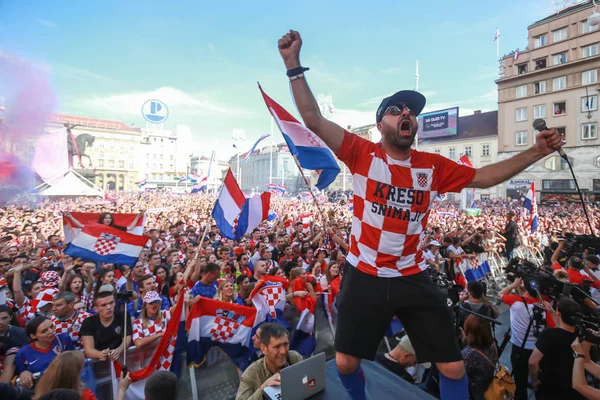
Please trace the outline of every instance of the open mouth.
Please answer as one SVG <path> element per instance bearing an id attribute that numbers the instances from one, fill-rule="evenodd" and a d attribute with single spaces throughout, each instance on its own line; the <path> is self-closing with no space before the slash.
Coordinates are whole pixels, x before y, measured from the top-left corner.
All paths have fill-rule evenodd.
<path id="1" fill-rule="evenodd" d="M 411 135 L 412 133 L 412 125 L 410 121 L 409 120 L 405 120 L 401 122 L 400 127 L 400 133 L 403 135 Z"/>

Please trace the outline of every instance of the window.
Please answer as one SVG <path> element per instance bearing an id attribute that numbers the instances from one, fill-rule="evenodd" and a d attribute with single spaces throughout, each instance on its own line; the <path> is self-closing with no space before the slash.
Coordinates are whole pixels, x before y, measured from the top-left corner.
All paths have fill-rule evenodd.
<path id="1" fill-rule="evenodd" d="M 172 155 L 170 155 L 170 161 L 173 161 L 174 160 L 174 156 Z"/>
<path id="2" fill-rule="evenodd" d="M 566 76 L 561 76 L 563 77 L 554 78 L 553 81 L 553 91 L 557 91 L 566 89 Z"/>
<path id="3" fill-rule="evenodd" d="M 584 71 L 582 74 L 582 84 L 585 85 L 593 84 L 598 82 L 598 70 L 596 69 L 592 69 L 594 70 Z"/>
<path id="4" fill-rule="evenodd" d="M 594 26 L 590 25 L 586 18 L 582 23 L 582 33 L 587 33 L 592 32 L 598 30 L 598 25 Z"/>
<path id="5" fill-rule="evenodd" d="M 555 179 L 551 180 L 542 180 L 542 186 L 543 190 L 575 190 L 576 188 L 574 180 L 570 179 Z"/>
<path id="6" fill-rule="evenodd" d="M 553 55 L 553 65 L 558 65 L 566 63 L 568 59 L 567 58 L 567 52 L 563 52 L 555 55 Z"/>
<path id="7" fill-rule="evenodd" d="M 465 146 L 465 155 L 466 155 L 470 157 L 472 156 L 472 146 Z"/>
<path id="8" fill-rule="evenodd" d="M 535 61 L 535 70 L 538 70 L 543 69 L 547 67 L 547 62 L 546 58 L 544 58 Z"/>
<path id="9" fill-rule="evenodd" d="M 517 108 L 516 111 L 516 121 L 526 121 L 527 119 L 527 109 L 526 107 L 524 108 Z"/>
<path id="10" fill-rule="evenodd" d="M 582 56 L 584 58 L 593 56 L 598 55 L 598 44 L 594 44 L 582 48 L 583 53 Z"/>
<path id="11" fill-rule="evenodd" d="M 169 166 L 169 170 L 173 170 L 174 169 L 173 164 L 170 164 Z"/>
<path id="12" fill-rule="evenodd" d="M 544 167 L 549 170 L 554 171 L 559 171 L 568 168 L 568 165 L 566 161 L 559 156 L 552 156 L 547 159 L 544 163 Z"/>
<path id="13" fill-rule="evenodd" d="M 159 167 L 160 170 L 164 169 L 163 168 L 163 164 L 160 164 Z"/>
<path id="14" fill-rule="evenodd" d="M 589 123 L 587 124 L 583 124 L 582 127 L 582 139 L 586 140 L 593 139 L 597 139 L 597 124 L 595 123 Z"/>
<path id="15" fill-rule="evenodd" d="M 516 98 L 520 98 L 528 96 L 527 95 L 527 85 L 524 85 L 516 87 Z"/>
<path id="16" fill-rule="evenodd" d="M 153 159 L 156 160 L 156 154 L 153 154 Z"/>
<path id="17" fill-rule="evenodd" d="M 557 116 L 560 115 L 566 115 L 566 102 L 557 102 L 559 103 L 554 103 L 553 107 L 554 111 L 553 110 L 553 115 Z"/>
<path id="18" fill-rule="evenodd" d="M 546 45 L 547 43 L 547 39 L 546 35 L 542 35 L 534 38 L 534 48 L 538 48 Z"/>
<path id="19" fill-rule="evenodd" d="M 100 167 L 104 167 L 104 161 L 103 159 L 99 159 L 98 162 L 98 166 Z"/>
<path id="20" fill-rule="evenodd" d="M 102 151 L 99 152 L 99 157 L 104 157 L 104 152 Z"/>
<path id="21" fill-rule="evenodd" d="M 562 41 L 567 39 L 568 31 L 567 27 L 561 29 L 553 31 L 553 41 L 554 43 Z"/>
<path id="22" fill-rule="evenodd" d="M 591 96 L 586 96 L 582 98 L 582 112 L 586 112 L 593 111 L 598 109 L 598 95 L 589 95 Z"/>
<path id="23" fill-rule="evenodd" d="M 129 164 L 129 169 L 132 170 L 134 169 L 134 164 L 132 163 Z"/>
<path id="24" fill-rule="evenodd" d="M 455 159 L 456 157 L 456 149 L 452 147 L 453 148 L 449 148 L 449 158 L 451 159 Z"/>
<path id="25" fill-rule="evenodd" d="M 436 154 L 440 154 L 441 152 L 441 150 L 439 149 L 435 149 L 434 152 Z"/>
<path id="26" fill-rule="evenodd" d="M 517 65 L 517 70 L 518 74 L 522 74 L 528 72 L 528 65 L 527 63 L 523 63 L 525 64 Z"/>
<path id="27" fill-rule="evenodd" d="M 537 94 L 541 94 L 546 93 L 546 81 L 542 81 L 534 83 L 534 93 Z"/>
<path id="28" fill-rule="evenodd" d="M 490 145 L 488 144 L 483 144 L 482 147 L 482 156 L 489 156 L 490 154 Z"/>
<path id="29" fill-rule="evenodd" d="M 123 160 L 119 160 L 118 163 L 118 167 L 122 169 L 125 168 L 125 162 Z"/>
<path id="30" fill-rule="evenodd" d="M 541 132 L 537 130 L 534 130 L 533 133 L 532 141 L 534 145 L 535 144 L 537 140 L 537 135 Z"/>
<path id="31" fill-rule="evenodd" d="M 162 160 L 163 160 L 163 154 L 160 154 L 159 159 Z"/>
<path id="32" fill-rule="evenodd" d="M 527 145 L 527 138 L 528 132 L 526 131 L 520 131 L 516 132 L 516 145 L 519 146 Z"/>
<path id="33" fill-rule="evenodd" d="M 546 105 L 536 105 L 538 106 L 534 106 L 533 110 L 534 112 L 534 119 L 541 118 L 545 118 L 546 116 Z"/>
<path id="34" fill-rule="evenodd" d="M 108 167 L 110 168 L 114 168 L 115 162 L 114 164 L 114 160 L 108 160 Z"/>

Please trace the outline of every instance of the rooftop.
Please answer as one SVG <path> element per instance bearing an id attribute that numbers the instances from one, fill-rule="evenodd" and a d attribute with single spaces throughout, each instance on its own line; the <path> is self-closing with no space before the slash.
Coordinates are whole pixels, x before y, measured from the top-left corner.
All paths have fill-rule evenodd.
<path id="1" fill-rule="evenodd" d="M 78 116 L 66 114 L 54 113 L 49 118 L 49 122 L 54 123 L 63 123 L 67 122 L 71 124 L 77 124 L 85 127 L 103 129 L 132 132 L 141 132 L 140 128 L 130 126 L 123 122 L 114 120 L 101 119 L 82 116 Z"/>
<path id="2" fill-rule="evenodd" d="M 485 112 L 484 113 L 478 112 L 474 114 L 466 116 L 460 116 L 458 122 L 459 133 L 455 136 L 443 137 L 424 140 L 419 141 L 420 144 L 431 144 L 468 139 L 475 139 L 483 137 L 498 136 L 498 111 Z"/>
<path id="3" fill-rule="evenodd" d="M 566 8 L 561 10 L 534 23 L 527 28 L 530 29 L 538 25 L 544 24 L 574 13 L 575 13 L 592 6 L 593 0 L 583 0 L 578 3 Z"/>

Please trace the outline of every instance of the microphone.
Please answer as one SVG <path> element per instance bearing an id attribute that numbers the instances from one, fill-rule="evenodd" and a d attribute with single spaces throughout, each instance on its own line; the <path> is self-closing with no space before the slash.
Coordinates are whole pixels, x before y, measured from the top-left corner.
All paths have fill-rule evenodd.
<path id="1" fill-rule="evenodd" d="M 540 132 L 544 130 L 548 130 L 549 129 L 546 124 L 546 120 L 539 118 L 534 120 L 532 125 L 534 129 Z M 559 154 L 564 160 L 568 161 L 568 158 L 566 154 L 562 148 L 560 148 L 556 150 Z"/>

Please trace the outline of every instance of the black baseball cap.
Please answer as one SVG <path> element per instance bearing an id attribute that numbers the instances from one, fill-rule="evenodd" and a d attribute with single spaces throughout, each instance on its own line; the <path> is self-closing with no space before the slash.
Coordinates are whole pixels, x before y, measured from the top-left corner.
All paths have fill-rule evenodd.
<path id="1" fill-rule="evenodd" d="M 381 122 L 385 112 L 390 106 L 402 104 L 406 104 L 410 110 L 414 112 L 418 116 L 422 111 L 426 103 L 426 98 L 421 93 L 410 90 L 403 90 L 383 99 L 376 113 L 376 121 L 377 123 Z"/>

